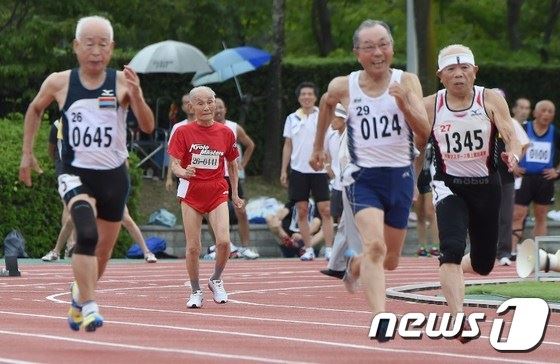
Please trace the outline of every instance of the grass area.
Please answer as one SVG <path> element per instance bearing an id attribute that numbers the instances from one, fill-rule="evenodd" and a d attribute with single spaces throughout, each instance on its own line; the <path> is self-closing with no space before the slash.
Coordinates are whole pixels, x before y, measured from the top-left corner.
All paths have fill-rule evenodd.
<path id="1" fill-rule="evenodd" d="M 159 209 L 164 208 L 173 213 L 177 218 L 180 224 L 181 215 L 180 206 L 175 197 L 175 191 L 169 192 L 165 190 L 165 183 L 163 180 L 148 178 L 144 178 L 140 188 L 139 217 L 136 222 L 140 225 L 147 224 L 150 214 Z M 287 190 L 282 187 L 278 180 L 273 183 L 268 183 L 260 176 L 249 176 L 246 180 L 243 186 L 246 201 L 251 198 L 263 196 L 276 198 L 281 202 L 286 202 L 287 198 Z"/>
<path id="2" fill-rule="evenodd" d="M 548 301 L 560 302 L 560 282 L 545 282 L 529 281 L 527 282 L 521 282 L 502 284 L 489 284 L 472 286 L 466 287 L 466 294 L 482 294 L 500 296 L 511 298 L 541 298 Z"/>
<path id="3" fill-rule="evenodd" d="M 252 176 L 247 178 L 243 185 L 244 190 L 246 199 L 254 198 L 262 196 L 269 197 L 273 197 L 282 202 L 287 202 L 287 190 L 281 186 L 279 181 L 274 181 L 274 183 L 270 183 L 266 182 L 262 176 Z"/>

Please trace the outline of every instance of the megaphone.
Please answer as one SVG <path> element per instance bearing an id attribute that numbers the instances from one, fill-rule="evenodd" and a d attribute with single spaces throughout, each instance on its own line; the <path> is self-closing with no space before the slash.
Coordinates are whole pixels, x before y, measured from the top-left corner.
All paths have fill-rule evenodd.
<path id="1" fill-rule="evenodd" d="M 516 268 L 517 273 L 520 278 L 527 278 L 534 270 L 536 262 L 536 243 L 531 239 L 526 239 L 522 244 L 518 245 Z M 540 248 L 538 252 L 539 266 L 539 270 L 560 272 L 560 249 L 555 254 L 550 254 Z"/>

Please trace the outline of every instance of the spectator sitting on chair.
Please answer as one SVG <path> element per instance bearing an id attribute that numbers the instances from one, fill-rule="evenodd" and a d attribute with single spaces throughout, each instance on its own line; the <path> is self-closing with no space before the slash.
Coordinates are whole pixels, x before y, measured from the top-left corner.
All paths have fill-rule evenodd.
<path id="1" fill-rule="evenodd" d="M 304 245 L 303 238 L 299 230 L 298 223 L 297 209 L 294 201 L 290 201 L 275 214 L 266 217 L 267 224 L 270 230 L 280 240 L 279 245 L 284 257 L 290 258 L 303 255 L 306 251 Z M 308 219 L 311 237 L 311 247 L 324 240 L 321 225 L 321 221 L 318 212 L 313 203 L 313 201 L 309 201 L 309 212 Z"/>

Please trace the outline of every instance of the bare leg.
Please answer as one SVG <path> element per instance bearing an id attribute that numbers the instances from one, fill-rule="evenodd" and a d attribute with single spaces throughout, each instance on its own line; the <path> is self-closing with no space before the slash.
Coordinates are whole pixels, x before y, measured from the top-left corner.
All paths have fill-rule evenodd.
<path id="1" fill-rule="evenodd" d="M 533 237 L 540 236 L 547 236 L 547 221 L 548 205 L 544 205 L 533 203 L 534 208 L 535 222 L 533 233 Z"/>
<path id="2" fill-rule="evenodd" d="M 191 207 L 184 203 L 181 204 L 182 215 L 186 239 L 186 266 L 192 290 L 195 291 L 200 290 L 199 277 L 199 258 L 201 250 L 201 235 L 202 215 Z"/>
<path id="3" fill-rule="evenodd" d="M 332 247 L 334 238 L 334 230 L 333 219 L 330 212 L 330 201 L 322 201 L 317 204 L 321 218 L 322 223 L 320 228 L 322 229 L 326 247 Z"/>
<path id="4" fill-rule="evenodd" d="M 227 202 L 224 202 L 208 214 L 209 222 L 215 234 L 216 242 L 216 253 L 215 270 L 210 280 L 221 280 L 221 276 L 229 258 L 230 252 L 229 216 Z"/>
<path id="5" fill-rule="evenodd" d="M 395 228 L 385 225 L 384 228 L 385 244 L 387 248 L 387 252 L 383 263 L 384 269 L 389 270 L 395 270 L 398 266 L 407 231 L 406 229 L 399 229 Z"/>
<path id="6" fill-rule="evenodd" d="M 426 247 L 428 242 L 427 235 L 427 226 L 425 206 L 426 194 L 419 194 L 417 199 L 415 203 L 417 218 L 417 229 L 416 227 L 418 242 L 420 247 Z"/>
<path id="7" fill-rule="evenodd" d="M 125 209 L 123 216 L 122 224 L 131 236 L 134 242 L 135 242 L 139 245 L 145 255 L 149 250 L 140 229 L 130 215 L 127 206 Z"/>
<path id="8" fill-rule="evenodd" d="M 527 215 L 528 211 L 528 207 L 526 206 L 515 204 L 513 214 L 513 221 L 512 244 L 512 253 L 515 253 L 517 250 L 517 245 L 522 235 L 523 227 L 523 222 Z"/>
<path id="9" fill-rule="evenodd" d="M 440 280 L 442 288 L 442 292 L 450 309 L 452 315 L 454 316 L 458 313 L 463 311 L 463 304 L 465 292 L 463 273 L 461 265 L 449 263 L 445 263 L 440 266 L 439 272 Z"/>
<path id="10" fill-rule="evenodd" d="M 366 288 L 366 297 L 369 303 L 371 310 L 374 315 L 385 311 L 385 279 L 383 267 L 387 251 L 385 243 L 383 217 L 384 219 L 384 212 L 376 208 L 367 208 L 360 211 L 356 214 L 356 222 L 364 247 L 360 267 L 360 277 Z"/>
<path id="11" fill-rule="evenodd" d="M 70 238 L 72 234 L 74 225 L 73 224 L 68 210 L 65 205 L 63 209 L 62 218 L 61 217 L 62 225 L 61 229 L 59 232 L 54 250 L 59 255 L 65 245 Z"/>
<path id="12" fill-rule="evenodd" d="M 237 218 L 238 224 L 238 231 L 240 239 L 241 245 L 243 247 L 248 247 L 250 243 L 250 232 L 249 223 L 245 207 L 241 208 L 242 209 L 235 207 L 234 210 Z"/>
<path id="13" fill-rule="evenodd" d="M 77 253 L 72 255 L 72 267 L 75 279 L 79 288 L 79 295 L 78 300 L 82 303 L 88 301 L 94 300 L 95 294 L 95 290 L 98 274 L 98 264 L 96 256 L 85 255 Z M 68 210 L 70 211 L 74 203 L 81 200 L 87 201 L 91 206 L 95 216 L 96 212 L 95 208 L 96 204 L 95 200 L 89 196 L 84 194 L 79 195 L 74 197 L 68 202 Z M 98 235 L 99 233 L 99 225 L 97 225 Z"/>
<path id="14" fill-rule="evenodd" d="M 98 280 L 103 275 L 111 255 L 119 234 L 121 226 L 121 222 L 112 222 L 97 218 L 97 222 L 99 238 L 96 249 L 96 253 L 98 264 Z"/>
<path id="15" fill-rule="evenodd" d="M 309 224 L 308 219 L 308 201 L 301 201 L 296 203 L 297 215 L 298 226 L 303 239 L 305 248 L 311 248 L 311 236 Z"/>

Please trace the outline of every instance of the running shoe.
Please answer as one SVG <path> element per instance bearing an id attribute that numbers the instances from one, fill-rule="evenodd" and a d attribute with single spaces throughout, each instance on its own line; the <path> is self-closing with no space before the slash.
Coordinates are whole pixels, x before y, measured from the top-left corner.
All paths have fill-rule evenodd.
<path id="1" fill-rule="evenodd" d="M 332 247 L 325 247 L 324 256 L 327 262 L 328 261 L 329 261 L 332 255 Z"/>
<path id="2" fill-rule="evenodd" d="M 304 249 L 306 250 L 304 254 L 300 256 L 300 260 L 303 261 L 310 261 L 314 260 L 315 256 L 315 255 L 314 251 L 312 247 Z"/>
<path id="3" fill-rule="evenodd" d="M 325 275 L 339 279 L 341 279 L 343 278 L 345 274 L 345 270 L 341 271 L 334 270 L 330 269 L 326 268 L 328 269 L 324 269 L 320 270 L 321 273 Z"/>
<path id="4" fill-rule="evenodd" d="M 499 265 L 502 266 L 511 266 L 513 264 L 511 260 L 507 257 L 503 257 L 499 259 Z"/>
<path id="5" fill-rule="evenodd" d="M 259 254 L 252 249 L 247 247 L 239 247 L 238 249 L 238 253 L 241 257 L 251 260 L 259 258 Z"/>
<path id="6" fill-rule="evenodd" d="M 212 280 L 210 279 L 208 283 L 209 288 L 213 294 L 213 299 L 216 303 L 221 304 L 226 303 L 228 299 L 228 296 L 224 288 L 222 280 Z"/>
<path id="7" fill-rule="evenodd" d="M 423 247 L 421 247 L 417 250 L 416 255 L 419 256 L 425 257 L 430 255 L 428 251 Z"/>
<path id="8" fill-rule="evenodd" d="M 70 308 L 68 312 L 67 322 L 68 322 L 70 328 L 75 331 L 78 331 L 83 321 L 82 310 L 82 306 L 78 303 L 79 291 L 78 287 L 76 282 L 72 282 L 70 286 L 71 300 L 71 304 Z"/>
<path id="9" fill-rule="evenodd" d="M 191 292 L 190 298 L 187 302 L 187 308 L 200 308 L 202 307 L 203 299 L 203 293 L 200 289 L 195 291 Z"/>
<path id="10" fill-rule="evenodd" d="M 57 261 L 59 258 L 59 254 L 57 253 L 53 250 L 50 250 L 46 255 L 41 258 L 42 260 L 47 262 L 50 261 Z"/>
<path id="11" fill-rule="evenodd" d="M 465 344 L 480 336 L 480 333 L 478 336 L 474 337 L 463 337 L 463 332 L 466 331 L 471 331 L 471 327 L 467 320 L 465 319 L 461 330 L 459 333 L 458 340 L 463 344 Z"/>
<path id="12" fill-rule="evenodd" d="M 103 326 L 103 317 L 98 313 L 100 312 L 93 312 L 84 317 L 81 326 L 87 332 L 93 332 L 98 328 Z"/>
<path id="13" fill-rule="evenodd" d="M 431 247 L 429 251 L 429 255 L 430 255 L 434 257 L 438 257 L 440 254 L 440 252 L 438 248 L 436 247 Z"/>
<path id="14" fill-rule="evenodd" d="M 144 254 L 144 259 L 149 263 L 155 263 L 157 262 L 157 258 L 155 256 L 152 252 L 148 251 L 148 252 Z"/>

